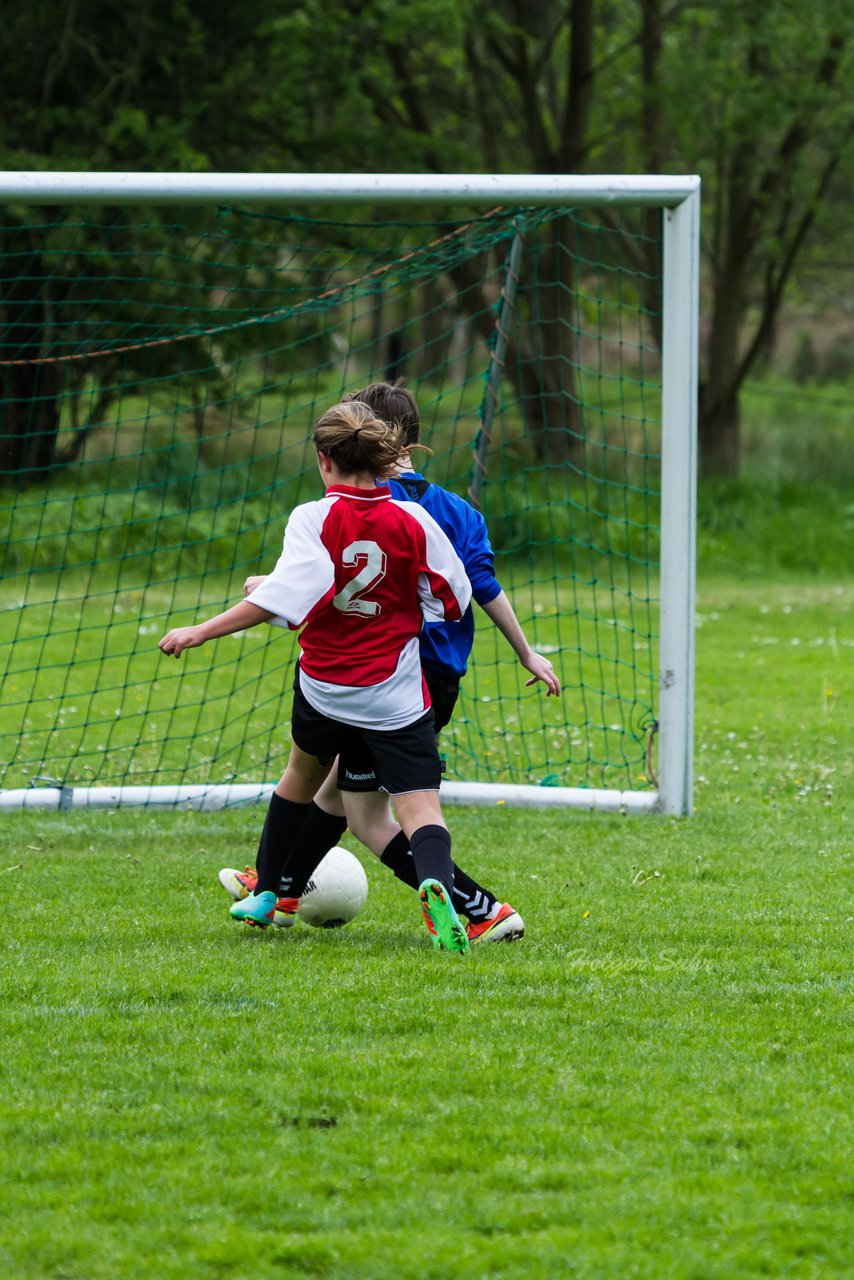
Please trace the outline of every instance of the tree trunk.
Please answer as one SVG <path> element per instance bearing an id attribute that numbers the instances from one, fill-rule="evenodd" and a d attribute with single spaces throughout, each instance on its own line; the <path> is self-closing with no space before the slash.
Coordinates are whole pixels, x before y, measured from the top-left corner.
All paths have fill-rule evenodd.
<path id="1" fill-rule="evenodd" d="M 0 484 L 14 483 L 21 486 L 46 480 L 53 465 L 56 440 L 59 429 L 59 401 L 60 383 L 57 365 L 19 365 L 0 368 Z"/>
<path id="2" fill-rule="evenodd" d="M 746 274 L 746 264 L 737 253 L 731 253 L 715 284 L 712 309 L 712 322 L 708 345 L 707 373 L 700 390 L 699 417 L 699 455 L 701 471 L 705 474 L 737 475 L 740 461 L 739 364 L 739 338 L 745 305 L 742 284 Z"/>
<path id="3" fill-rule="evenodd" d="M 569 220 L 561 219 L 549 226 L 553 236 L 552 242 L 535 253 L 531 250 L 526 253 L 521 274 L 519 319 L 510 370 L 520 399 L 528 437 L 539 462 L 556 465 L 579 464 L 583 458 L 585 433 L 582 407 L 576 398 L 577 330 L 574 313 L 577 295 L 577 273 L 570 243 L 573 227 Z M 539 278 L 528 279 L 531 270 L 537 270 Z"/>
<path id="4" fill-rule="evenodd" d="M 5 363 L 0 364 L 0 484 L 24 485 L 46 479 L 53 464 L 57 436 L 59 431 L 61 378 L 58 365 L 42 362 L 50 347 L 50 304 L 43 291 L 43 273 L 40 255 L 33 253 L 24 259 L 19 275 L 8 284 L 0 311 L 0 345 Z"/>
<path id="5" fill-rule="evenodd" d="M 449 324 L 450 314 L 444 306 L 444 298 L 439 278 L 428 278 L 413 288 L 416 313 L 421 317 L 419 326 L 420 340 L 412 353 L 414 378 L 418 380 L 430 378 L 437 369 L 443 368 L 448 358 L 453 332 Z"/>
<path id="6" fill-rule="evenodd" d="M 663 27 L 662 0 L 642 0 L 640 44 L 641 60 L 641 133 L 645 172 L 652 174 L 664 173 L 666 168 L 664 141 L 665 124 L 659 72 L 663 43 Z M 660 352 L 662 343 L 661 267 L 661 209 L 647 208 L 642 215 L 644 238 L 641 242 L 640 257 L 643 268 L 640 285 L 645 311 L 652 329 L 653 341 Z"/>
<path id="7" fill-rule="evenodd" d="M 741 456 L 741 441 L 739 395 L 738 388 L 732 384 L 724 393 L 712 394 L 708 383 L 700 387 L 699 406 L 699 456 L 701 473 L 705 475 L 719 475 L 738 476 Z"/>
<path id="8" fill-rule="evenodd" d="M 533 360 L 526 356 L 525 349 L 530 344 L 522 342 L 522 350 L 513 367 L 514 380 L 520 399 L 527 434 L 538 462 L 549 465 L 581 465 L 584 451 L 585 433 L 582 408 L 575 399 L 572 391 L 573 373 L 571 367 L 557 364 L 541 351 Z"/>
<path id="9" fill-rule="evenodd" d="M 810 201 L 797 213 L 798 163 L 813 142 L 809 111 L 795 114 L 768 161 L 760 168 L 760 134 L 746 136 L 731 154 L 719 177 L 724 191 L 717 209 L 713 234 L 715 273 L 711 331 L 708 345 L 707 376 L 701 389 L 699 423 L 700 465 L 704 473 L 734 475 L 738 473 L 741 451 L 739 389 L 770 336 L 791 270 L 851 134 L 851 125 L 841 130 L 836 146 L 820 168 Z M 845 39 L 834 31 L 828 37 L 825 52 L 813 75 L 824 93 L 836 82 L 845 48 Z M 744 341 L 745 319 L 750 292 L 748 282 L 756 280 L 758 274 L 765 274 L 759 321 L 751 341 Z M 750 79 L 768 76 L 766 45 L 758 35 L 747 51 L 746 69 Z M 770 231 L 774 238 L 773 254 L 762 246 Z"/>

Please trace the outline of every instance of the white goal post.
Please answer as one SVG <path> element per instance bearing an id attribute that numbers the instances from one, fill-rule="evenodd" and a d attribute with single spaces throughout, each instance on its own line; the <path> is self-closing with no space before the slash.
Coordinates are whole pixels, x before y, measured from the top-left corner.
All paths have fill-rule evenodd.
<path id="1" fill-rule="evenodd" d="M 449 782 L 442 785 L 443 801 L 468 804 L 505 802 L 541 806 L 569 805 L 585 809 L 690 815 L 693 801 L 693 741 L 700 190 L 699 177 L 534 175 L 299 174 L 7 172 L 0 174 L 0 205 L 91 205 L 259 203 L 284 206 L 341 203 L 407 202 L 416 205 L 548 206 L 565 208 L 627 206 L 662 209 L 663 225 L 661 523 L 657 789 L 613 791 L 579 787 L 524 786 Z M 253 785 L 85 787 L 46 786 L 0 791 L 0 808 L 107 806 L 141 804 L 210 808 L 249 803 L 268 795 L 273 783 Z"/>

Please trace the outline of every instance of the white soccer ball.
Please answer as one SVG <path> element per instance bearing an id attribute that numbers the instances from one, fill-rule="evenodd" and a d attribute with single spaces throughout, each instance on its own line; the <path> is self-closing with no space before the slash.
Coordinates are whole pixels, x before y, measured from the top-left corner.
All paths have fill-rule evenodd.
<path id="1" fill-rule="evenodd" d="M 301 920 L 311 926 L 326 928 L 338 927 L 352 920 L 358 913 L 366 901 L 368 890 L 368 881 L 362 865 L 351 853 L 342 847 L 336 846 L 329 851 L 312 875 L 300 900 L 298 913 Z"/>

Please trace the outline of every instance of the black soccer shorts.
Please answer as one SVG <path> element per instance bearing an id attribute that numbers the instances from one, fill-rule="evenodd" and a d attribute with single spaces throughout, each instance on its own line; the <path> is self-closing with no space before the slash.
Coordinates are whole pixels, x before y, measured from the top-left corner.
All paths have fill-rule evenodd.
<path id="1" fill-rule="evenodd" d="M 337 785 L 343 791 L 369 792 L 381 790 L 393 796 L 421 790 L 438 790 L 441 778 L 441 765 L 437 747 L 432 708 L 410 725 L 394 730 L 363 729 L 334 720 L 313 708 L 300 690 L 297 675 L 292 710 L 292 740 L 300 749 L 325 763 L 339 755 Z"/>
<path id="2" fill-rule="evenodd" d="M 446 727 L 450 720 L 460 692 L 460 677 L 444 675 L 424 665 L 422 671 L 430 695 L 434 717 L 435 731 L 437 735 Z"/>

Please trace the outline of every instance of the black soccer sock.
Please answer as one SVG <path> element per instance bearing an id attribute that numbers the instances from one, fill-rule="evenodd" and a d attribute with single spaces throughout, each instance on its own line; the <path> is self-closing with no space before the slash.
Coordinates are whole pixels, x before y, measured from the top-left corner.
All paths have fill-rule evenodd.
<path id="1" fill-rule="evenodd" d="M 310 806 L 287 800 L 273 792 L 260 838 L 256 864 L 258 879 L 255 892 L 271 891 L 279 895 L 279 884 L 291 852 L 295 845 Z"/>
<path id="2" fill-rule="evenodd" d="M 454 881 L 452 897 L 456 911 L 471 920 L 484 920 L 490 918 L 497 902 L 496 897 L 488 890 L 475 881 L 454 863 L 453 868 Z M 405 835 L 401 830 L 390 842 L 380 857 L 381 862 L 390 868 L 398 879 L 409 887 L 417 890 L 420 882 L 416 873 L 414 859 Z"/>
<path id="3" fill-rule="evenodd" d="M 419 885 L 426 879 L 434 879 L 440 881 L 451 895 L 453 891 L 453 864 L 451 856 L 451 837 L 446 828 L 438 825 L 425 825 L 413 832 L 409 841 Z"/>
<path id="4" fill-rule="evenodd" d="M 337 844 L 347 827 L 346 818 L 326 813 L 313 801 L 309 806 L 307 814 L 279 885 L 279 896 L 298 898 L 304 893 L 310 878 L 326 854 Z"/>
<path id="5" fill-rule="evenodd" d="M 481 921 L 490 918 L 498 901 L 492 893 L 470 877 L 455 864 L 454 869 L 453 903 L 458 914 L 465 915 L 470 921 Z"/>
<path id="6" fill-rule="evenodd" d="M 395 876 L 404 884 L 417 891 L 419 887 L 420 882 L 416 873 L 415 864 L 408 839 L 402 830 L 388 843 L 379 860 L 392 870 Z"/>

